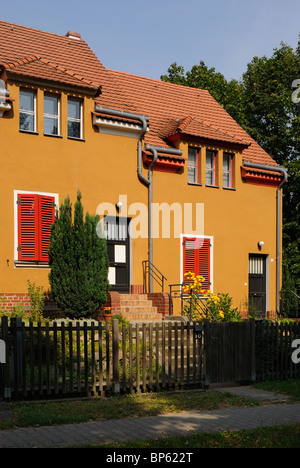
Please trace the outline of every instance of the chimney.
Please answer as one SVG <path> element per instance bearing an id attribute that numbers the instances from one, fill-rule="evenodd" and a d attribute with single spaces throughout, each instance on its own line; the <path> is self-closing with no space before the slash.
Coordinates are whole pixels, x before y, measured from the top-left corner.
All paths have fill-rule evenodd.
<path id="1" fill-rule="evenodd" d="M 79 33 L 72 31 L 68 31 L 66 35 L 65 36 L 69 38 L 80 40 L 81 39 L 81 35 Z"/>

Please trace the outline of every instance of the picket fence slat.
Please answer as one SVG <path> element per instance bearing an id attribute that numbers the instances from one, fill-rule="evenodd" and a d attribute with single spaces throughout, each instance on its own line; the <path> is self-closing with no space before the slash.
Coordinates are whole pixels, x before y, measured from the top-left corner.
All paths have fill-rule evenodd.
<path id="1" fill-rule="evenodd" d="M 77 395 L 102 396 L 114 393 L 135 393 L 187 387 L 191 385 L 202 387 L 203 363 L 202 340 L 194 340 L 193 326 L 189 323 L 166 322 L 152 323 L 120 323 L 115 319 L 111 323 L 71 321 L 33 324 L 16 321 L 10 323 L 3 316 L 1 329 L 9 345 L 8 362 L 1 371 L 2 395 L 6 389 L 6 397 L 16 399 L 57 397 L 65 397 Z"/>
<path id="2" fill-rule="evenodd" d="M 225 382 L 234 375 L 241 380 L 252 380 L 255 373 L 257 381 L 277 379 L 300 378 L 300 363 L 292 362 L 293 341 L 300 338 L 300 323 L 275 323 L 264 321 L 253 322 L 249 321 L 240 324 L 230 323 L 205 323 L 202 335 L 196 337 L 194 324 L 190 322 L 177 322 L 167 321 L 155 323 L 120 323 L 116 320 L 110 323 L 79 321 L 65 321 L 41 324 L 24 323 L 17 319 L 9 322 L 6 316 L 1 319 L 0 336 L 6 343 L 6 364 L 0 364 L 0 396 L 6 399 L 16 399 L 79 396 L 103 396 L 115 393 L 134 393 L 184 388 L 201 388 L 212 383 Z"/>

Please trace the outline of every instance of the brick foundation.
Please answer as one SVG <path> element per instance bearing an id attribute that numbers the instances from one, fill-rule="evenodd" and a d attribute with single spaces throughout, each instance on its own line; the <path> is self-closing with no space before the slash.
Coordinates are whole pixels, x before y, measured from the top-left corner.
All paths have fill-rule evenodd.
<path id="1" fill-rule="evenodd" d="M 5 302 L 3 299 L 3 303 L 1 300 L 1 306 L 8 312 L 12 311 L 13 307 L 19 304 L 21 304 L 25 306 L 25 307 L 30 306 L 30 302 L 29 295 L 26 293 L 10 293 L 6 294 L 4 293 L 0 293 L 0 299 L 1 299 L 5 298 Z"/>

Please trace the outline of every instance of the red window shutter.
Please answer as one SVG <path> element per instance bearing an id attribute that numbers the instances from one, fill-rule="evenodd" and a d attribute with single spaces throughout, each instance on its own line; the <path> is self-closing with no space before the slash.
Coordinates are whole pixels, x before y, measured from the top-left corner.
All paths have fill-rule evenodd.
<path id="1" fill-rule="evenodd" d="M 17 199 L 18 207 L 18 259 L 25 261 L 48 261 L 48 254 L 50 243 L 51 226 L 54 220 L 54 197 L 26 194 L 20 194 Z"/>
<path id="2" fill-rule="evenodd" d="M 198 250 L 198 274 L 204 276 L 205 280 L 202 284 L 203 288 L 207 290 L 208 289 L 210 289 L 210 283 L 211 285 L 210 278 L 210 240 L 208 239 L 199 239 L 200 243 Z"/>
<path id="3" fill-rule="evenodd" d="M 38 195 L 20 194 L 17 199 L 18 207 L 18 259 L 26 261 L 34 261 L 38 260 L 37 236 L 38 230 L 38 212 L 37 208 L 38 202 Z"/>
<path id="4" fill-rule="evenodd" d="M 197 238 L 183 238 L 183 274 L 190 272 L 196 273 L 194 275 L 201 275 L 206 279 L 203 283 L 203 289 L 210 289 L 210 246 L 210 240 L 206 238 L 207 239 Z M 185 278 L 185 282 L 188 283 L 189 282 Z"/>
<path id="5" fill-rule="evenodd" d="M 48 253 L 50 245 L 51 226 L 54 220 L 54 210 L 55 202 L 54 197 L 44 196 L 39 196 L 39 233 L 38 250 L 39 260 L 44 261 L 48 261 Z"/>

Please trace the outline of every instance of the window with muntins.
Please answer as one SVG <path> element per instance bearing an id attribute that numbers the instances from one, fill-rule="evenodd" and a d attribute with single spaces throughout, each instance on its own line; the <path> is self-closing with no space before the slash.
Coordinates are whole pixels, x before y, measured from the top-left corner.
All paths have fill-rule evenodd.
<path id="1" fill-rule="evenodd" d="M 217 153 L 213 151 L 207 151 L 206 154 L 206 185 L 215 186 L 216 186 L 216 161 Z"/>
<path id="2" fill-rule="evenodd" d="M 68 101 L 68 137 L 81 139 L 82 137 L 82 105 L 81 101 L 69 98 Z"/>
<path id="3" fill-rule="evenodd" d="M 198 149 L 196 148 L 189 148 L 188 151 L 188 183 L 195 184 L 199 183 L 199 158 Z"/>
<path id="4" fill-rule="evenodd" d="M 233 155 L 229 153 L 224 153 L 223 156 L 223 187 L 228 188 L 232 188 L 233 186 Z"/>
<path id="5" fill-rule="evenodd" d="M 44 135 L 60 135 L 59 108 L 59 97 L 55 96 L 47 95 L 45 93 L 44 98 Z"/>
<path id="6" fill-rule="evenodd" d="M 36 93 L 33 91 L 24 90 L 20 90 L 19 114 L 19 127 L 21 131 L 36 132 Z"/>
<path id="7" fill-rule="evenodd" d="M 48 196 L 32 194 L 19 194 L 17 197 L 18 213 L 18 261 L 36 261 L 47 262 L 50 243 L 51 226 L 54 220 L 55 210 L 55 198 L 52 196 Z"/>

